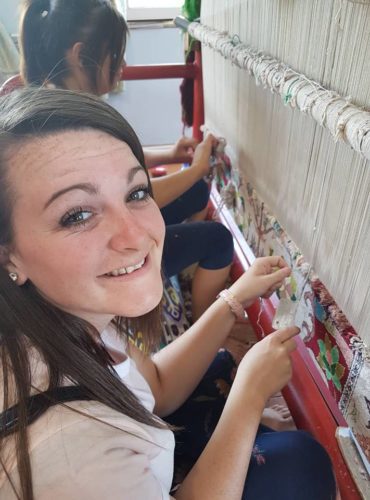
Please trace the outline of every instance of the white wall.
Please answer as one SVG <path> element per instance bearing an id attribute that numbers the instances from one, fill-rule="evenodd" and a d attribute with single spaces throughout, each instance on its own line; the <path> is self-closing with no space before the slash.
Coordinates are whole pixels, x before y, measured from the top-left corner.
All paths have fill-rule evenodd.
<path id="1" fill-rule="evenodd" d="M 17 33 L 18 29 L 19 15 L 19 7 L 21 3 L 20 0 L 0 0 L 0 20 L 9 33 L 9 34 L 13 34 Z"/>

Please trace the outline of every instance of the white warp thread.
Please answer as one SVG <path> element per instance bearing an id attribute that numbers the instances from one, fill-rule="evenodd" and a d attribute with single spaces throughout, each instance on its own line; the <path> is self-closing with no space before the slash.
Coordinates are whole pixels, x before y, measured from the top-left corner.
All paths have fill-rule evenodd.
<path id="1" fill-rule="evenodd" d="M 356 106 L 335 92 L 325 89 L 318 83 L 297 72 L 281 61 L 241 43 L 238 37 L 232 37 L 227 33 L 210 28 L 194 21 L 188 26 L 188 31 L 192 36 L 217 52 L 240 68 L 247 71 L 255 78 L 256 84 L 268 88 L 274 93 L 281 96 L 285 104 L 298 109 L 310 116 L 323 127 L 329 130 L 335 142 L 341 140 L 345 142 L 366 159 L 370 160 L 370 113 Z"/>

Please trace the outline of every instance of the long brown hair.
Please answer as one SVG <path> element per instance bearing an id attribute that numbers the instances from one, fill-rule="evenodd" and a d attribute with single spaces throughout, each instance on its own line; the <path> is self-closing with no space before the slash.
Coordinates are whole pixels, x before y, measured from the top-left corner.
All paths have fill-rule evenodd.
<path id="1" fill-rule="evenodd" d="M 123 17 L 114 6 L 111 0 L 26 0 L 22 11 L 20 27 L 21 73 L 24 80 L 29 84 L 42 85 L 47 81 L 53 83 L 58 87 L 64 87 L 63 82 L 70 72 L 66 58 L 67 51 L 72 48 L 75 43 L 81 42 L 80 63 L 84 68 L 89 79 L 92 92 L 97 93 L 98 74 L 106 57 L 110 55 L 110 83 L 112 84 L 122 62 L 125 49 L 128 30 L 127 25 Z"/>
<path id="2" fill-rule="evenodd" d="M 0 266 L 0 352 L 2 368 L 4 408 L 17 401 L 19 422 L 15 433 L 17 460 L 21 492 L 16 496 L 25 500 L 33 500 L 32 479 L 27 437 L 27 400 L 31 393 L 30 347 L 36 349 L 45 363 L 49 373 L 49 391 L 59 387 L 65 377 L 84 387 L 93 399 L 142 423 L 161 428 L 165 425 L 141 405 L 138 399 L 124 385 L 115 374 L 107 351 L 92 339 L 98 333 L 90 324 L 55 307 L 42 297 L 30 280 L 20 287 L 10 279 L 3 260 Z M 20 91 L 16 91 L 0 100 L 0 248 L 4 257 L 12 244 L 12 191 L 7 182 L 7 157 L 27 141 L 64 131 L 88 128 L 102 131 L 128 144 L 140 164 L 144 165 L 144 155 L 136 134 L 122 116 L 101 99 L 80 93 L 63 90 L 25 88 Z M 158 309 L 130 323 L 133 328 L 139 327 L 150 344 L 155 342 L 158 331 L 153 331 L 158 322 Z M 122 331 L 123 318 L 116 318 L 116 328 Z"/>

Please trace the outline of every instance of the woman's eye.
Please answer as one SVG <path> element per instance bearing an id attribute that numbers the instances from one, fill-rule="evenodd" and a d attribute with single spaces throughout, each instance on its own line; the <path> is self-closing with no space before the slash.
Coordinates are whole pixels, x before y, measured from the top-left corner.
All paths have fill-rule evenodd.
<path id="1" fill-rule="evenodd" d="M 137 202 L 144 201 L 150 196 L 149 191 L 149 187 L 147 186 L 144 186 L 137 188 L 132 192 L 130 193 L 128 201 L 135 201 Z"/>
<path id="2" fill-rule="evenodd" d="M 81 208 L 77 208 L 79 209 L 74 209 L 66 213 L 62 218 L 60 222 L 63 227 L 66 227 L 82 225 L 86 224 L 92 215 L 92 212 Z"/>

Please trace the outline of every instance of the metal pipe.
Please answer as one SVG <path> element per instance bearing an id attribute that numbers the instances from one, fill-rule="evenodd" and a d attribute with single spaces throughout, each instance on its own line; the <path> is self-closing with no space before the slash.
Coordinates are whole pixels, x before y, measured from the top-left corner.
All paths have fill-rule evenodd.
<path id="1" fill-rule="evenodd" d="M 174 24 L 178 27 L 185 30 L 186 32 L 188 29 L 188 27 L 190 23 L 184 16 L 176 16 L 174 20 Z"/>
<path id="2" fill-rule="evenodd" d="M 199 69 L 193 64 L 170 64 L 148 65 L 140 65 L 124 66 L 121 71 L 120 80 L 137 80 L 156 79 L 185 78 L 194 79 L 197 77 Z"/>
<path id="3" fill-rule="evenodd" d="M 203 140 L 203 134 L 200 127 L 204 124 L 204 99 L 203 90 L 202 67 L 202 63 L 200 47 L 195 48 L 195 58 L 193 66 L 197 69 L 197 75 L 194 81 L 193 109 L 193 137 L 199 141 Z"/>

